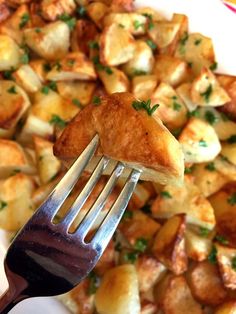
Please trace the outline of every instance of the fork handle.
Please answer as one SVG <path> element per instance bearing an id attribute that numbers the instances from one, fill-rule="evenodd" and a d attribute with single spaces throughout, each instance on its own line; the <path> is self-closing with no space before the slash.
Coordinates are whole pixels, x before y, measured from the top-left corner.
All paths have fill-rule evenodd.
<path id="1" fill-rule="evenodd" d="M 23 297 L 19 295 L 18 294 L 16 291 L 12 291 L 10 288 L 1 296 L 0 301 L 0 314 L 5 314 L 9 313 L 12 308 L 17 304 L 25 299 L 27 297 Z"/>

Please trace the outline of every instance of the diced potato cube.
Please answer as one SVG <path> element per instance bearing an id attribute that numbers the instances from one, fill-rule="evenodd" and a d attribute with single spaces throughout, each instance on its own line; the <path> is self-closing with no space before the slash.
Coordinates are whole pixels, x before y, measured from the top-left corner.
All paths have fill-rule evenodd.
<path id="1" fill-rule="evenodd" d="M 207 199 L 203 196 L 201 192 L 196 185 L 192 182 L 192 178 L 185 176 L 185 181 L 184 185 L 180 187 L 176 187 L 169 185 L 165 186 L 164 190 L 160 194 L 152 204 L 152 212 L 155 218 L 165 219 L 177 214 L 181 213 L 185 213 L 187 222 L 198 226 L 205 227 L 211 230 L 215 227 L 215 219 L 214 212 L 213 208 Z"/>
<path id="2" fill-rule="evenodd" d="M 14 76 L 16 80 L 17 83 L 29 93 L 34 93 L 40 90 L 42 86 L 40 79 L 34 70 L 28 65 L 22 65 L 14 74 Z"/>
<path id="3" fill-rule="evenodd" d="M 156 302 L 163 312 L 167 314 L 190 314 L 188 313 L 195 314 L 203 314 L 201 306 L 193 297 L 184 276 L 174 276 L 169 274 L 156 286 L 154 291 L 154 295 Z"/>
<path id="4" fill-rule="evenodd" d="M 191 118 L 181 133 L 179 137 L 179 141 L 181 144 L 184 152 L 185 158 L 185 162 L 190 163 L 198 163 L 211 161 L 220 153 L 221 149 L 221 145 L 219 141 L 218 137 L 213 127 L 206 122 L 201 120 L 197 118 Z"/>
<path id="5" fill-rule="evenodd" d="M 160 105 L 154 114 L 154 116 L 158 116 L 168 128 L 168 129 L 173 130 L 180 128 L 187 122 L 187 110 L 183 102 L 178 96 L 173 88 L 169 85 L 165 83 L 161 83 L 153 93 L 151 99 L 153 104 L 156 103 Z"/>
<path id="6" fill-rule="evenodd" d="M 0 71 L 11 70 L 12 68 L 16 68 L 19 66 L 20 62 L 21 53 L 19 48 L 17 44 L 15 43 L 13 39 L 6 35 L 0 35 Z"/>
<path id="7" fill-rule="evenodd" d="M 128 79 L 124 72 L 116 68 L 112 67 L 111 66 L 110 71 L 108 71 L 102 70 L 98 72 L 98 75 L 101 80 L 103 83 L 106 90 L 108 94 L 112 94 L 118 92 L 126 92 L 129 90 L 129 86 L 130 84 Z"/>
<path id="8" fill-rule="evenodd" d="M 56 21 L 58 22 L 51 23 L 41 28 L 40 27 L 40 32 L 36 32 L 34 28 L 24 30 L 24 35 L 26 43 L 31 49 L 41 57 L 50 60 L 57 60 L 64 57 L 67 53 L 69 49 L 70 41 L 70 30 L 67 24 L 61 21 Z"/>
<path id="9" fill-rule="evenodd" d="M 171 43 L 174 39 L 180 28 L 180 23 L 176 23 L 171 21 L 160 21 L 158 22 L 154 22 L 153 25 L 154 25 L 150 30 L 149 28 L 148 33 L 151 39 L 155 42 L 159 49 L 164 48 L 171 44 Z"/>
<path id="10" fill-rule="evenodd" d="M 47 79 L 49 80 L 56 81 L 60 81 L 85 80 L 91 80 L 96 79 L 96 75 L 93 63 L 88 59 L 86 57 L 83 53 L 78 52 L 74 52 L 69 54 L 58 63 L 58 61 L 52 69 L 47 75 Z"/>
<path id="11" fill-rule="evenodd" d="M 103 19 L 105 15 L 107 18 L 107 13 L 109 12 L 109 8 L 105 3 L 99 2 L 92 2 L 94 3 L 90 3 L 86 8 L 86 11 L 88 15 L 95 24 L 100 28 L 102 28 L 103 24 Z"/>
<path id="12" fill-rule="evenodd" d="M 42 15 L 45 19 L 50 21 L 54 21 L 60 16 L 64 14 L 70 15 L 75 11 L 76 7 L 74 0 L 57 0 L 59 1 L 51 0 L 42 0 L 41 5 L 41 9 Z"/>
<path id="13" fill-rule="evenodd" d="M 157 85 L 158 80 L 156 75 L 138 75 L 140 76 L 135 76 L 132 81 L 132 92 L 136 98 L 143 100 L 147 100 L 150 99 L 153 92 Z"/>
<path id="14" fill-rule="evenodd" d="M 186 80 L 188 76 L 188 68 L 187 63 L 177 58 L 165 55 L 158 55 L 156 59 L 156 64 L 154 70 L 154 72 L 157 76 L 158 80 L 166 83 L 173 86 L 176 86 L 180 84 Z"/>
<path id="15" fill-rule="evenodd" d="M 204 304 L 215 306 L 221 304 L 225 299 L 227 295 L 226 289 L 225 289 L 218 270 L 216 265 L 212 264 L 208 261 L 204 261 L 197 264 L 188 270 L 187 275 L 188 282 L 193 295 L 198 301 Z"/>
<path id="16" fill-rule="evenodd" d="M 106 272 L 102 280 L 101 284 L 96 293 L 95 298 L 95 305 L 97 310 L 99 314 L 140 314 L 140 305 L 138 285 L 138 279 L 136 270 L 133 265 L 121 265 L 123 266 L 118 266 Z"/>
<path id="17" fill-rule="evenodd" d="M 196 77 L 192 84 L 191 91 L 191 98 L 193 102 L 201 106 L 212 106 L 214 107 L 221 106 L 230 101 L 230 98 L 226 91 L 221 87 L 215 76 L 211 71 L 206 68 L 203 68 L 200 75 Z"/>
<path id="18" fill-rule="evenodd" d="M 100 59 L 103 64 L 113 66 L 119 65 L 127 62 L 133 58 L 135 50 L 135 42 L 133 36 L 123 28 L 116 24 L 112 24 L 104 28 L 100 40 Z"/>
<path id="19" fill-rule="evenodd" d="M 4 129 L 10 129 L 14 128 L 19 120 L 25 112 L 30 106 L 30 101 L 28 96 L 22 88 L 18 86 L 15 82 L 11 81 L 1 80 L 0 83 L 0 127 Z"/>
<path id="20" fill-rule="evenodd" d="M 107 15 L 106 15 L 103 22 L 105 26 L 109 26 L 114 23 L 115 23 L 126 31 L 131 33 L 135 35 L 140 35 L 145 33 L 146 31 L 147 17 L 142 14 L 136 13 L 111 13 Z"/>
<path id="21" fill-rule="evenodd" d="M 33 213 L 33 206 L 31 198 L 35 185 L 31 177 L 24 174 L 19 173 L 4 180 L 0 181 L 0 202 L 1 206 L 0 217 L 0 227 L 8 231 L 18 231 L 27 221 Z"/>
<path id="22" fill-rule="evenodd" d="M 226 91 L 231 99 L 231 101 L 230 101 L 224 105 L 221 109 L 224 113 L 226 113 L 229 117 L 235 121 L 236 119 L 236 76 L 228 76 L 220 75 L 222 76 L 217 76 L 217 78 L 220 84 Z"/>
<path id="23" fill-rule="evenodd" d="M 141 40 L 137 40 L 135 43 L 135 49 L 134 54 L 132 59 L 122 66 L 122 70 L 129 76 L 133 76 L 141 74 L 148 74 L 152 73 L 152 71 L 154 64 L 154 58 L 152 50 L 145 42 Z"/>
<path id="24" fill-rule="evenodd" d="M 42 184 L 45 184 L 51 181 L 57 175 L 61 168 L 61 164 L 59 160 L 53 155 L 53 143 L 50 142 L 42 138 L 35 136 L 34 138 L 34 142 L 39 174 L 40 180 Z"/>
<path id="25" fill-rule="evenodd" d="M 185 242 L 184 235 L 186 226 L 186 222 L 185 215 L 176 215 L 168 220 L 160 229 L 157 234 L 155 238 L 152 250 L 155 257 L 163 263 L 166 267 L 177 275 L 178 275 L 186 271 L 188 262 L 187 257 L 185 250 Z"/>
<path id="26" fill-rule="evenodd" d="M 186 31 L 183 35 L 179 42 L 177 49 L 175 53 L 175 56 L 182 59 L 191 64 L 191 67 L 195 75 L 199 75 L 203 67 L 210 67 L 215 61 L 215 57 L 213 45 L 212 40 L 208 37 L 206 37 L 199 33 L 193 33 L 188 35 Z"/>

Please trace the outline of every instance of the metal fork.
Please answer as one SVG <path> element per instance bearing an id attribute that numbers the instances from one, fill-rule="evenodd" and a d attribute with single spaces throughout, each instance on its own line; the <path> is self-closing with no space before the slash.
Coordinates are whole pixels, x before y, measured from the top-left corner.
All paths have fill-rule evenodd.
<path id="1" fill-rule="evenodd" d="M 97 217 L 104 206 L 108 197 L 126 166 L 119 161 L 106 185 L 73 234 L 69 232 L 70 227 L 81 208 L 85 203 L 109 162 L 109 158 L 103 156 L 83 189 L 68 212 L 58 224 L 53 224 L 53 219 L 72 190 L 83 171 L 93 156 L 99 143 L 99 138 L 97 134 L 49 196 L 19 233 L 9 248 L 4 262 L 5 270 L 10 287 L 0 300 L 0 313 L 4 314 L 9 312 L 16 304 L 27 298 L 39 296 L 52 296 L 66 293 L 82 281 L 94 267 L 104 251 L 116 229 L 142 172 L 133 169 L 116 201 L 91 239 L 87 242 L 85 238 Z"/>

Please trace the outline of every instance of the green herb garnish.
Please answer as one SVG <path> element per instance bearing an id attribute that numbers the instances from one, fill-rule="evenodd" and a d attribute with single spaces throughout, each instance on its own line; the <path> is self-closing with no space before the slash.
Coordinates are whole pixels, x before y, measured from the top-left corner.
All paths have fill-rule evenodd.
<path id="1" fill-rule="evenodd" d="M 146 42 L 149 47 L 153 50 L 156 50 L 157 49 L 157 45 L 150 39 L 147 39 Z"/>
<path id="2" fill-rule="evenodd" d="M 206 90 L 205 92 L 199 94 L 205 99 L 205 100 L 208 104 L 212 91 L 213 91 L 211 83 Z"/>
<path id="3" fill-rule="evenodd" d="M 144 252 L 146 250 L 148 243 L 147 239 L 141 238 L 140 238 L 136 240 L 134 247 L 138 252 Z"/>
<path id="4" fill-rule="evenodd" d="M 233 206 L 234 205 L 236 204 L 236 192 L 232 194 L 227 200 L 228 203 Z"/>
<path id="5" fill-rule="evenodd" d="M 189 37 L 188 33 L 186 32 L 185 32 L 180 40 L 180 44 L 183 45 L 185 45 Z"/>
<path id="6" fill-rule="evenodd" d="M 94 96 L 92 102 L 94 105 L 100 105 L 101 104 L 101 100 L 99 96 Z"/>
<path id="7" fill-rule="evenodd" d="M 138 20 L 135 20 L 133 24 L 135 29 L 136 30 L 138 30 L 141 26 L 143 29 L 144 25 L 144 24 L 139 22 Z"/>
<path id="8" fill-rule="evenodd" d="M 3 210 L 6 206 L 7 208 L 7 203 L 5 201 L 1 200 L 0 201 L 0 210 Z"/>
<path id="9" fill-rule="evenodd" d="M 10 71 L 12 70 L 7 70 L 2 73 L 4 78 L 8 80 L 13 80 L 14 79 L 12 75 L 14 71 L 15 70 Z"/>
<path id="10" fill-rule="evenodd" d="M 156 111 L 159 106 L 160 105 L 156 104 L 155 105 L 151 107 L 151 99 L 146 100 L 148 101 L 142 101 L 144 100 L 140 101 L 136 100 L 137 101 L 133 101 L 132 105 L 134 109 L 138 111 L 141 110 L 145 110 L 149 116 L 153 116 L 151 115 Z"/>
<path id="11" fill-rule="evenodd" d="M 122 219 L 126 220 L 129 219 L 133 218 L 133 212 L 129 210 L 126 210 L 124 214 L 123 215 Z"/>
<path id="12" fill-rule="evenodd" d="M 202 147 L 207 147 L 208 146 L 205 140 L 200 140 L 199 142 L 199 146 Z"/>
<path id="13" fill-rule="evenodd" d="M 25 53 L 21 56 L 20 60 L 22 64 L 28 64 L 29 62 L 29 55 L 26 53 Z"/>
<path id="14" fill-rule="evenodd" d="M 75 60 L 73 59 L 69 59 L 66 61 L 68 66 L 72 67 L 75 63 Z"/>
<path id="15" fill-rule="evenodd" d="M 216 264 L 217 260 L 217 250 L 215 246 L 216 245 L 213 245 L 210 253 L 208 257 L 209 262 L 213 264 Z"/>
<path id="16" fill-rule="evenodd" d="M 197 39 L 194 41 L 194 45 L 196 45 L 196 46 L 200 44 L 202 41 L 202 39 Z"/>
<path id="17" fill-rule="evenodd" d="M 226 245 L 230 242 L 222 235 L 216 235 L 215 238 L 215 240 L 224 245 Z"/>
<path id="18" fill-rule="evenodd" d="M 195 166 L 194 168 L 194 165 L 190 167 L 186 167 L 184 173 L 187 174 L 191 174 L 194 170 Z"/>
<path id="19" fill-rule="evenodd" d="M 76 11 L 80 17 L 84 17 L 86 14 L 86 8 L 83 6 L 79 6 L 81 7 L 78 7 Z"/>
<path id="20" fill-rule="evenodd" d="M 88 294 L 91 295 L 95 294 L 99 286 L 100 282 L 100 278 L 96 275 L 94 271 L 93 271 L 88 275 L 89 281 Z"/>
<path id="21" fill-rule="evenodd" d="M 200 113 L 199 109 L 196 109 L 192 111 L 187 113 L 187 115 L 189 118 L 192 117 L 200 117 Z"/>
<path id="22" fill-rule="evenodd" d="M 154 28 L 153 17 L 151 14 L 145 13 L 142 15 L 148 18 L 148 30 L 150 30 Z"/>
<path id="23" fill-rule="evenodd" d="M 47 86 L 43 86 L 41 90 L 41 94 L 42 92 L 43 94 L 48 95 L 50 90 L 51 89 Z"/>
<path id="24" fill-rule="evenodd" d="M 58 60 L 55 64 L 56 70 L 59 71 L 61 70 L 62 66 L 60 62 Z"/>
<path id="25" fill-rule="evenodd" d="M 69 16 L 71 15 L 65 14 L 63 14 L 59 16 L 59 19 L 67 24 L 70 30 L 73 30 L 76 24 L 76 18 Z"/>
<path id="26" fill-rule="evenodd" d="M 134 69 L 133 72 L 133 76 L 136 76 L 147 75 L 147 72 L 146 72 L 142 70 Z"/>
<path id="27" fill-rule="evenodd" d="M 147 214 L 151 214 L 151 206 L 149 204 L 145 204 L 141 209 L 141 211 Z"/>
<path id="28" fill-rule="evenodd" d="M 63 128 L 67 125 L 66 121 L 62 119 L 59 115 L 53 114 L 51 120 L 48 122 L 51 124 L 56 125 L 61 128 Z"/>
<path id="29" fill-rule="evenodd" d="M 160 194 L 162 198 L 169 199 L 173 198 L 172 197 L 171 194 L 167 191 L 162 191 Z"/>
<path id="30" fill-rule="evenodd" d="M 236 257 L 235 255 L 232 259 L 231 264 L 232 269 L 236 272 Z"/>
<path id="31" fill-rule="evenodd" d="M 208 163 L 205 167 L 205 169 L 209 170 L 207 171 L 211 171 L 211 172 L 216 170 L 214 162 L 212 162 Z"/>
<path id="32" fill-rule="evenodd" d="M 227 141 L 229 144 L 233 144 L 236 143 L 236 135 L 234 135 L 230 136 L 227 140 Z"/>
<path id="33" fill-rule="evenodd" d="M 200 227 L 199 230 L 199 235 L 202 237 L 208 237 L 208 236 L 211 231 L 208 229 L 204 227 Z"/>
<path id="34" fill-rule="evenodd" d="M 44 65 L 43 63 L 43 68 L 45 72 L 48 72 L 52 70 L 50 69 L 52 69 L 50 64 L 49 63 L 45 63 Z"/>
<path id="35" fill-rule="evenodd" d="M 218 117 L 217 116 L 216 117 L 214 113 L 210 111 L 206 111 L 205 114 L 205 119 L 209 124 L 213 125 L 218 121 Z"/>
<path id="36" fill-rule="evenodd" d="M 99 45 L 97 41 L 89 41 L 88 45 L 89 47 L 89 48 L 98 50 L 99 49 Z"/>
<path id="37" fill-rule="evenodd" d="M 173 109 L 176 111 L 181 111 L 182 106 L 180 105 L 182 104 L 180 104 L 175 101 L 173 103 Z"/>
<path id="38" fill-rule="evenodd" d="M 139 253 L 135 251 L 133 252 L 129 252 L 124 255 L 124 260 L 133 264 L 135 263 L 139 255 Z"/>
<path id="39" fill-rule="evenodd" d="M 17 94 L 16 87 L 15 86 L 11 86 L 7 91 L 8 93 L 13 94 Z"/>
<path id="40" fill-rule="evenodd" d="M 82 107 L 81 103 L 79 99 L 74 98 L 73 100 L 72 98 L 72 103 L 77 106 L 77 107 L 82 108 Z"/>
<path id="41" fill-rule="evenodd" d="M 43 31 L 39 28 L 35 28 L 35 32 L 37 33 L 41 33 Z"/>
<path id="42" fill-rule="evenodd" d="M 218 65 L 218 64 L 219 63 L 215 62 L 209 67 L 211 71 L 213 71 L 217 69 Z"/>
<path id="43" fill-rule="evenodd" d="M 21 21 L 19 25 L 20 30 L 21 29 L 26 26 L 30 19 L 30 17 L 28 13 L 24 13 L 21 17 Z"/>

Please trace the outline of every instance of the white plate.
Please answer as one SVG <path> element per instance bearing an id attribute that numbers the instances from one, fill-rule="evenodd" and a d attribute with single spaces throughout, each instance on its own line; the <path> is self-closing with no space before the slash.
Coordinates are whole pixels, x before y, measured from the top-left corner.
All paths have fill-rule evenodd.
<path id="1" fill-rule="evenodd" d="M 157 0 L 136 0 L 137 6 L 148 6 L 155 7 L 159 11 L 169 18 L 172 16 L 173 12 L 180 13 L 185 13 L 189 18 L 191 32 L 200 32 L 212 38 L 213 40 L 218 63 L 219 64 L 218 71 L 222 73 L 226 73 L 236 75 L 236 42 L 232 40 L 231 35 L 236 28 L 236 15 L 225 6 L 221 0 Z M 15 314 L 25 314 L 29 313 L 40 314 L 68 314 L 69 312 L 56 300 L 52 298 L 37 298 L 24 301 L 13 309 L 10 313 Z M 0 293 L 4 291 L 7 287 L 7 283 L 3 269 L 3 263 L 4 253 L 6 249 L 7 242 L 4 232 L 0 231 Z"/>

